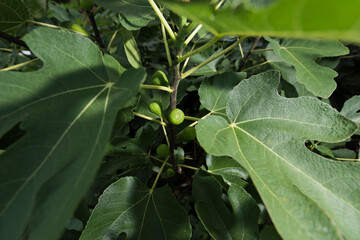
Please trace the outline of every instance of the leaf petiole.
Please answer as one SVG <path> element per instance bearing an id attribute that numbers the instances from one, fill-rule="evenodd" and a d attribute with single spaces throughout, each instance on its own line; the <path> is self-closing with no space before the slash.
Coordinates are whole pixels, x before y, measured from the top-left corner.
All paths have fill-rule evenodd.
<path id="1" fill-rule="evenodd" d="M 234 43 L 222 51 L 215 55 L 191 69 L 184 73 L 181 77 L 183 79 L 187 77 L 202 67 L 206 65 L 219 57 L 224 54 L 228 52 L 234 48 L 234 47 L 238 46 L 239 43 L 243 41 L 246 37 L 242 37 L 239 39 Z"/>
<path id="2" fill-rule="evenodd" d="M 162 23 L 163 23 L 165 28 L 169 34 L 170 38 L 175 41 L 176 40 L 176 36 L 174 32 L 172 30 L 170 26 L 163 15 L 161 11 L 158 7 L 154 1 L 155 0 L 148 0 L 149 3 L 159 18 Z"/>
<path id="3" fill-rule="evenodd" d="M 150 188 L 150 193 L 151 195 L 154 190 L 156 186 L 162 172 L 170 157 L 171 156 L 167 156 L 165 160 L 161 166 L 161 167 L 158 173 L 157 174 L 156 178 L 153 184 L 151 190 Z"/>
<path id="4" fill-rule="evenodd" d="M 168 87 L 163 86 L 153 85 L 142 84 L 140 87 L 144 89 L 148 89 L 159 90 L 165 91 L 170 93 L 174 92 L 172 91 L 174 90 Z"/>
<path id="5" fill-rule="evenodd" d="M 166 125 L 166 123 L 162 121 L 160 121 L 156 119 L 142 114 L 135 112 L 133 112 L 134 115 L 141 118 L 151 121 L 158 123 L 161 125 L 167 126 Z"/>
<path id="6" fill-rule="evenodd" d="M 172 66 L 172 62 L 170 52 L 168 43 L 166 35 L 165 28 L 163 23 L 161 23 L 161 27 L 163 38 L 164 43 L 167 57 L 168 62 L 170 67 Z"/>
<path id="7" fill-rule="evenodd" d="M 23 66 L 27 65 L 31 63 L 39 60 L 39 58 L 36 58 L 31 60 L 15 65 L 2 69 L 0 69 L 0 71 L 9 71 Z"/>
<path id="8" fill-rule="evenodd" d="M 178 58 L 177 61 L 179 63 L 194 55 L 203 51 L 210 47 L 218 41 L 221 37 L 220 36 L 216 36 L 213 38 L 208 42 L 195 50 L 184 55 Z"/>

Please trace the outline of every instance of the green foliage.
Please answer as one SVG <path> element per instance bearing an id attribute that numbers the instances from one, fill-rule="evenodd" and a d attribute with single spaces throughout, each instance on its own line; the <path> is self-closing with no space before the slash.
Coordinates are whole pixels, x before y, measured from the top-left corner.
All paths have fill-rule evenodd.
<path id="1" fill-rule="evenodd" d="M 242 1 L 228 1 L 231 2 L 214 13 L 214 7 L 209 0 L 203 0 L 184 2 L 167 0 L 166 4 L 170 9 L 195 21 L 202 24 L 215 35 L 260 35 L 280 37 L 315 38 L 338 39 L 348 41 L 360 42 L 359 17 L 357 10 L 360 8 L 360 2 L 356 0 L 349 0 L 345 2 L 341 2 L 337 0 L 329 0 L 325 3 L 321 0 L 304 1 L 302 0 L 276 0 L 268 6 L 256 9 L 256 3 L 245 8 L 241 3 Z"/>
<path id="2" fill-rule="evenodd" d="M 132 32 L 127 30 L 124 28 L 123 27 L 120 31 L 120 33 L 122 37 L 124 43 L 124 47 L 127 58 L 132 67 L 137 68 L 141 67 L 141 58 L 139 50 L 134 37 L 133 36 Z"/>
<path id="3" fill-rule="evenodd" d="M 221 187 L 211 176 L 204 177 L 196 173 L 193 184 L 193 194 L 196 204 L 196 211 L 201 221 L 210 234 L 215 240 L 228 239 L 256 239 L 258 236 L 258 231 L 257 226 L 259 210 L 257 204 L 245 190 L 239 186 L 235 185 L 231 185 L 228 191 L 229 199 L 231 206 L 230 211 L 222 198 Z"/>
<path id="4" fill-rule="evenodd" d="M 113 11 L 119 13 L 119 19 L 123 27 L 130 31 L 137 30 L 147 25 L 149 21 L 154 20 L 156 15 L 153 10 L 149 4 L 147 0 L 132 0 L 131 3 L 127 1 L 123 0 L 109 0 L 105 1 L 101 0 L 92 0 L 97 4 Z"/>
<path id="5" fill-rule="evenodd" d="M 94 5 L 92 1 L 90 0 L 79 0 L 80 7 L 88 11 L 91 10 Z"/>
<path id="6" fill-rule="evenodd" d="M 50 0 L 22 0 L 22 1 L 32 16 L 37 17 L 35 18 L 40 18 L 46 15 L 48 9 L 49 1 Z"/>
<path id="7" fill-rule="evenodd" d="M 195 128 L 191 127 L 187 127 L 182 131 L 181 136 L 187 140 L 194 140 L 196 137 L 196 133 Z"/>
<path id="8" fill-rule="evenodd" d="M 9 240 L 141 239 L 194 240 L 252 239 L 269 240 L 326 239 L 357 240 L 360 235 L 359 133 L 360 99 L 359 69 L 360 63 L 358 1 L 247 0 L 189 1 L 119 0 L 95 1 L 0 0 L 0 239 Z"/>
<path id="9" fill-rule="evenodd" d="M 331 95 L 336 88 L 336 82 L 333 80 L 338 74 L 333 70 L 327 67 L 319 66 L 316 62 L 317 59 L 324 57 L 331 57 L 348 54 L 349 52 L 347 48 L 342 43 L 333 41 L 303 40 L 285 39 L 280 45 L 278 41 L 268 38 L 267 39 L 273 48 L 276 55 L 285 62 L 294 66 L 296 70 L 296 78 L 298 82 L 305 85 L 306 89 L 315 95 L 320 97 L 327 98 Z"/>
<path id="10" fill-rule="evenodd" d="M 28 19 L 29 15 L 28 11 L 24 4 L 21 0 L 1 0 L 0 3 L 0 31 L 9 31 L 21 24 L 25 22 Z"/>
<path id="11" fill-rule="evenodd" d="M 360 223 L 360 212 L 355 198 L 359 193 L 359 184 L 349 179 L 359 177 L 359 165 L 352 163 L 341 163 L 332 161 L 310 152 L 304 145 L 305 139 L 313 139 L 330 142 L 341 141 L 352 135 L 357 128 L 356 124 L 345 118 L 327 105 L 316 99 L 309 98 L 286 99 L 279 96 L 276 91 L 280 76 L 278 72 L 269 71 L 252 77 L 236 86 L 227 105 L 226 113 L 230 121 L 218 116 L 211 116 L 199 122 L 197 126 L 198 140 L 207 152 L 216 155 L 227 155 L 232 157 L 236 160 L 247 170 L 264 202 L 274 223 L 282 236 L 286 239 L 309 239 L 313 238 L 322 239 L 340 239 L 339 231 L 349 239 L 356 239 L 360 232 L 354 224 L 343 224 L 349 220 L 353 223 Z M 306 215 L 301 211 L 295 211 L 300 208 L 306 210 Z M 346 212 L 351 215 L 339 215 L 339 212 Z"/>
<path id="12" fill-rule="evenodd" d="M 22 122 L 20 126 L 26 133 L 24 137 L 1 155 L 0 202 L 0 237 L 7 239 L 16 239 L 24 234 L 31 239 L 48 239 L 61 233 L 59 226 L 64 226 L 75 209 L 78 202 L 89 186 L 99 166 L 118 108 L 126 104 L 136 93 L 145 76 L 144 70 L 130 70 L 118 73 L 114 79 L 108 72 L 117 71 L 109 62 L 116 61 L 111 57 L 104 57 L 96 46 L 88 39 L 74 33 L 42 28 L 38 28 L 24 38 L 31 50 L 43 60 L 44 66 L 41 70 L 27 73 L 11 72 L 1 72 L 1 102 L 0 106 L 1 120 L 0 136 L 11 129 L 17 122 Z M 43 198 L 44 190 L 47 196 L 39 202 L 35 200 Z M 57 216 L 55 221 L 47 221 L 55 215 Z M 41 210 L 46 207 L 46 212 Z"/>
<path id="13" fill-rule="evenodd" d="M 355 122 L 359 125 L 360 125 L 360 96 L 353 96 L 353 97 L 345 102 L 343 107 L 341 111 L 341 115 L 342 114 Z M 360 135 L 360 131 L 358 128 L 357 134 Z"/>
<path id="14" fill-rule="evenodd" d="M 108 187 L 100 198 L 99 203 L 95 209 L 80 239 L 82 240 L 103 238 L 108 239 L 117 239 L 121 233 L 126 233 L 126 237 L 129 239 L 159 240 L 164 239 L 185 240 L 190 238 L 191 232 L 189 221 L 186 212 L 179 204 L 174 197 L 169 187 L 162 187 L 153 191 L 149 189 L 140 181 L 133 177 L 127 177 L 119 180 Z"/>

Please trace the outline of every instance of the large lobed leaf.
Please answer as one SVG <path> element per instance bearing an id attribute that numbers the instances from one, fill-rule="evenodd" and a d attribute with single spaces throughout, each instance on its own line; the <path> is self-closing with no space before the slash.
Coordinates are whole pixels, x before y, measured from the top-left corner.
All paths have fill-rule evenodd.
<path id="1" fill-rule="evenodd" d="M 210 4 L 211 0 L 183 1 L 179 1 L 169 0 L 164 2 L 172 10 L 202 24 L 213 33 L 217 35 L 230 35 L 239 34 L 239 35 L 288 37 L 305 38 L 317 38 L 338 39 L 348 41 L 355 41 L 360 42 L 360 17 L 357 10 L 360 9 L 360 2 L 356 0 L 341 1 L 335 0 L 329 0 L 325 2 L 322 0 L 284 0 L 272 1 L 267 6 L 253 7 L 260 4 L 253 4 L 253 6 L 244 6 L 238 1 L 233 1 L 216 11 L 214 11 L 214 6 Z"/>
<path id="2" fill-rule="evenodd" d="M 145 71 L 141 69 L 124 71 L 116 61 L 108 55 L 103 56 L 94 43 L 78 34 L 50 29 L 38 28 L 27 35 L 24 39 L 33 53 L 43 61 L 44 65 L 39 71 L 29 72 L 0 72 L 0 137 L 20 121 L 20 128 L 27 133 L 0 155 L 0 239 L 56 239 L 71 216 L 81 198 L 89 186 L 97 170 L 110 135 L 117 111 L 137 93 L 141 82 L 145 79 Z"/>
<path id="3" fill-rule="evenodd" d="M 279 58 L 295 67 L 296 71 L 296 78 L 298 82 L 305 85 L 306 89 L 315 95 L 324 98 L 328 98 L 336 88 L 336 83 L 333 78 L 338 75 L 337 72 L 327 67 L 321 66 L 315 61 L 323 57 L 333 57 L 348 54 L 349 52 L 348 48 L 344 46 L 341 42 L 335 41 L 313 40 L 308 40 L 286 39 L 280 44 L 279 41 L 270 38 L 266 38 L 271 44 L 274 49 L 274 52 Z"/>
<path id="4" fill-rule="evenodd" d="M 360 234 L 360 205 L 358 199 L 360 195 L 360 164 L 351 162 L 343 162 L 327 159 L 308 150 L 305 145 L 305 139 L 333 142 L 341 141 L 352 135 L 357 130 L 357 125 L 341 115 L 328 105 L 313 97 L 304 97 L 289 99 L 278 96 L 277 89 L 280 77 L 277 71 L 268 71 L 243 81 L 234 89 L 227 106 L 226 112 L 230 122 L 219 116 L 210 116 L 200 121 L 196 129 L 199 142 L 209 154 L 220 155 L 227 155 L 237 160 L 249 173 L 276 227 L 283 238 L 292 240 L 303 239 L 351 239 L 356 240 Z"/>
<path id="5" fill-rule="evenodd" d="M 28 19 L 29 15 L 29 14 L 25 6 L 21 0 L 0 0 L 0 31 L 6 31 L 11 29 L 23 23 Z"/>
<path id="6" fill-rule="evenodd" d="M 98 204 L 94 210 L 80 239 L 82 240 L 103 239 L 118 239 L 122 234 L 126 234 L 126 239 L 131 240 L 135 239 L 140 240 L 166 240 L 185 240 L 190 238 L 191 234 L 191 228 L 187 214 L 175 198 L 169 187 L 165 186 L 152 191 L 145 186 L 141 181 L 134 177 L 126 177 L 119 180 L 108 187 L 100 198 Z"/>

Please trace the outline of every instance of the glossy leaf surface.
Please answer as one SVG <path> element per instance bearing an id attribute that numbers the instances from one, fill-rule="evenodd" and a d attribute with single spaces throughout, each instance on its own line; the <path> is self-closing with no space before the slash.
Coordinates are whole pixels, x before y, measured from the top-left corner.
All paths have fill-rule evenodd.
<path id="1" fill-rule="evenodd" d="M 197 126 L 198 140 L 208 153 L 215 155 L 228 155 L 235 159 L 246 169 L 255 185 L 271 217 L 281 236 L 286 239 L 340 239 L 344 236 L 348 239 L 357 239 L 360 233 L 358 226 L 360 222 L 360 206 L 357 201 L 360 193 L 360 167 L 358 163 L 329 160 L 308 150 L 305 145 L 305 139 L 314 139 L 326 142 L 339 142 L 351 136 L 357 130 L 357 125 L 341 115 L 328 105 L 313 97 L 306 97 L 287 99 L 278 95 L 277 91 L 280 75 L 275 71 L 268 71 L 244 80 L 234 89 L 227 106 L 227 115 L 230 121 L 218 116 L 210 116 L 200 121 Z"/>
<path id="2" fill-rule="evenodd" d="M 137 68 L 141 67 L 141 58 L 139 50 L 134 37 L 131 31 L 129 31 L 124 28 L 122 28 L 120 32 L 123 39 L 125 52 L 128 60 L 132 67 Z"/>
<path id="3" fill-rule="evenodd" d="M 121 66 L 110 56 L 104 57 L 94 43 L 78 34 L 60 30 L 38 28 L 29 33 L 24 39 L 34 54 L 42 60 L 44 65 L 41 70 L 30 72 L 0 72 L 0 137 L 20 121 L 20 128 L 27 133 L 7 149 L 0 158 L 0 239 L 18 239 L 22 237 L 39 240 L 57 238 L 89 186 L 98 168 L 111 133 L 117 111 L 137 93 L 141 83 L 145 78 L 144 69 L 121 71 Z"/>
<path id="4" fill-rule="evenodd" d="M 134 177 L 127 177 L 119 180 L 111 185 L 105 190 L 92 214 L 86 228 L 81 236 L 80 240 L 95 239 L 117 239 L 120 234 L 126 233 L 126 239 L 151 240 L 185 240 L 190 238 L 191 232 L 189 220 L 186 212 L 177 201 L 173 195 L 170 188 L 166 186 L 156 189 L 152 192 L 140 181 Z"/>

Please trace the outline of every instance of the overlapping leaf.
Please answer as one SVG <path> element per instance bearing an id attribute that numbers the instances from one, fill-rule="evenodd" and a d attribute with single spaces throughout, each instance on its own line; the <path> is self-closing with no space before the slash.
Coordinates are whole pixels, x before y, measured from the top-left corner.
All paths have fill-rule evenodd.
<path id="1" fill-rule="evenodd" d="M 219 116 L 210 116 L 200 121 L 196 129 L 199 142 L 210 154 L 231 156 L 239 162 L 249 173 L 271 217 L 279 232 L 284 239 L 343 239 L 356 240 L 360 234 L 360 207 L 358 199 L 360 192 L 360 167 L 359 163 L 334 161 L 327 159 L 308 150 L 304 144 L 306 139 L 314 139 L 326 142 L 334 142 L 341 141 L 352 135 L 357 128 L 356 124 L 341 115 L 328 105 L 312 97 L 306 97 L 287 99 L 278 95 L 277 88 L 279 81 L 279 72 L 269 71 L 242 81 L 234 90 L 227 106 L 227 112 L 230 122 Z"/>
<path id="2" fill-rule="evenodd" d="M 305 85 L 306 89 L 315 95 L 325 98 L 328 98 L 336 88 L 336 83 L 333 78 L 339 74 L 330 68 L 321 66 L 315 61 L 318 59 L 324 57 L 331 57 L 348 54 L 349 50 L 341 43 L 337 41 L 311 40 L 307 40 L 285 39 L 281 44 L 276 40 L 270 38 L 266 38 L 271 44 L 274 49 L 274 53 L 282 60 L 294 66 L 296 71 L 296 78 L 298 82 Z"/>
<path id="3" fill-rule="evenodd" d="M 29 15 L 29 14 L 26 8 L 21 0 L 0 0 L 0 31 L 6 31 L 11 29 L 19 25 L 20 24 L 24 23 L 24 21 L 28 19 Z"/>
<path id="4" fill-rule="evenodd" d="M 251 35 L 305 38 L 319 38 L 336 39 L 360 42 L 360 17 L 357 9 L 360 9 L 360 2 L 356 0 L 350 0 L 343 2 L 336 0 L 329 0 L 325 2 L 322 0 L 313 0 L 309 1 L 301 0 L 279 0 L 261 7 L 248 6 L 244 6 L 237 1 L 230 1 L 234 4 L 228 4 L 214 12 L 214 5 L 210 4 L 211 0 L 186 1 L 188 2 L 169 0 L 165 2 L 168 7 L 177 13 L 185 16 L 202 24 L 213 33 L 217 35 Z"/>
<path id="5" fill-rule="evenodd" d="M 103 56 L 94 43 L 78 34 L 50 29 L 38 28 L 26 36 L 25 40 L 31 49 L 44 63 L 44 67 L 38 71 L 24 73 L 16 72 L 0 72 L 0 137 L 20 121 L 20 128 L 27 133 L 0 155 L 0 239 L 56 239 L 68 221 L 81 198 L 85 193 L 95 174 L 110 136 L 112 127 L 117 111 L 138 92 L 139 85 L 145 78 L 144 69 L 123 71 L 120 65 L 110 56 Z"/>
<path id="6" fill-rule="evenodd" d="M 196 202 L 196 211 L 201 221 L 209 233 L 215 240 L 232 239 L 240 239 L 244 240 L 249 239 L 257 239 L 258 235 L 258 226 L 259 210 L 256 203 L 244 189 L 236 185 L 231 185 L 228 191 L 229 198 L 232 209 L 229 210 L 222 198 L 221 186 L 210 176 L 201 176 L 196 174 L 194 178 L 193 187 L 193 195 Z"/>
<path id="7" fill-rule="evenodd" d="M 126 234 L 126 239 L 163 240 L 185 240 L 190 238 L 191 234 L 191 230 L 189 220 L 186 212 L 176 200 L 170 188 L 166 186 L 156 189 L 152 192 L 140 181 L 134 177 L 127 177 L 119 180 L 108 187 L 100 198 L 97 206 L 96 206 L 80 239 L 82 240 L 95 239 L 118 239 L 118 236 L 124 233 Z"/>
<path id="8" fill-rule="evenodd" d="M 240 81 L 246 77 L 246 73 L 241 73 L 227 72 L 229 73 L 224 73 L 216 76 L 212 78 L 208 78 L 203 81 L 199 89 L 199 95 L 201 104 L 208 110 L 214 112 L 225 113 L 226 106 L 229 97 L 232 90 Z"/>
<path id="9" fill-rule="evenodd" d="M 360 125 L 360 96 L 358 95 L 356 96 L 354 96 L 345 102 L 343 107 L 341 111 L 341 113 L 345 116 L 349 118 L 355 122 L 359 125 Z M 360 136 L 360 131 L 358 128 L 357 134 L 359 134 Z"/>
<path id="10" fill-rule="evenodd" d="M 49 0 L 22 0 L 24 4 L 28 9 L 32 16 L 34 16 L 38 18 L 40 18 L 46 14 L 48 9 Z"/>
<path id="11" fill-rule="evenodd" d="M 243 187 L 248 183 L 242 179 L 244 179 L 248 178 L 248 174 L 239 163 L 235 160 L 231 158 L 227 157 L 215 157 L 211 155 L 208 155 L 206 159 L 206 164 L 208 168 L 208 172 L 212 174 L 219 175 L 222 177 L 227 184 L 232 185 L 234 184 Z"/>
<path id="12" fill-rule="evenodd" d="M 127 29 L 131 31 L 140 29 L 140 28 L 145 26 L 150 22 L 148 21 L 154 20 L 156 15 L 154 11 L 150 5 L 147 0 L 133 0 L 129 1 L 121 0 L 92 0 L 97 4 L 120 14 L 120 21 L 123 26 Z"/>

